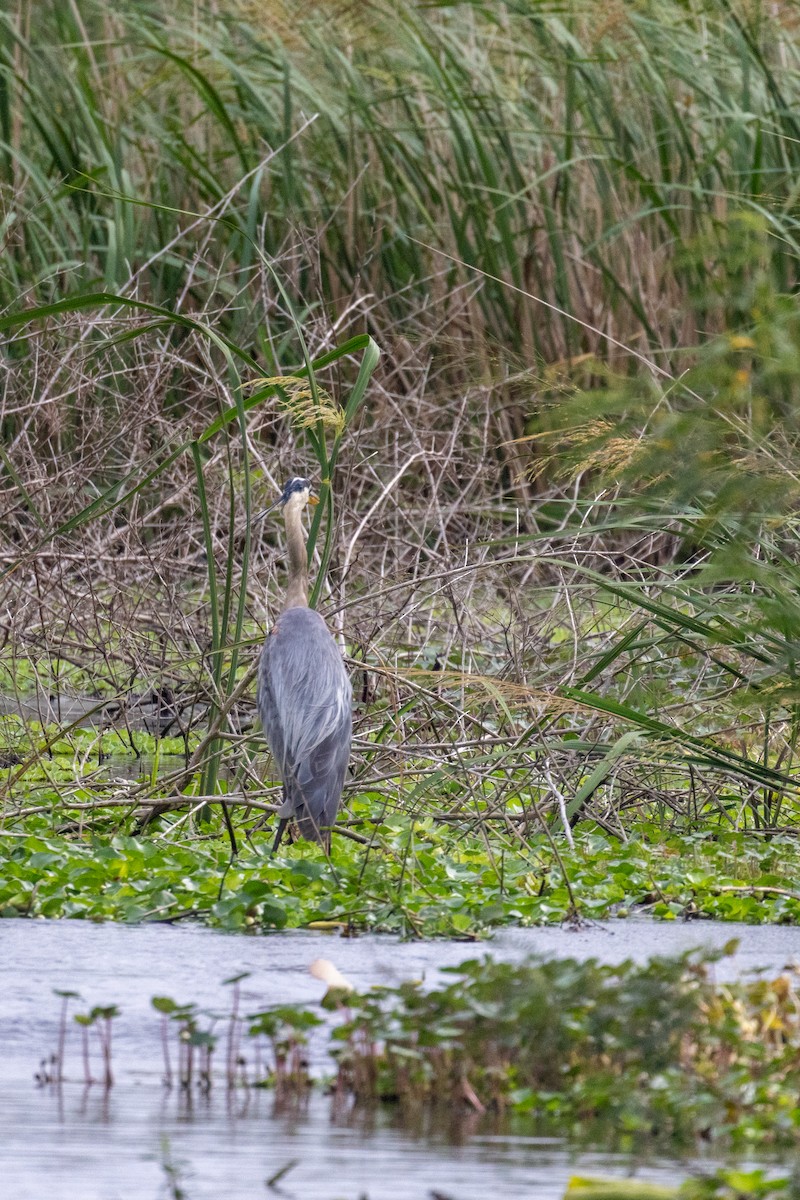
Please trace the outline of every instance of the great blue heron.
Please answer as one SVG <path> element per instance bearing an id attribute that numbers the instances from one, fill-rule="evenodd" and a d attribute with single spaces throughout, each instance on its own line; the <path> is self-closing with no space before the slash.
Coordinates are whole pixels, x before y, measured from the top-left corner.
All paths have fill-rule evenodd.
<path id="1" fill-rule="evenodd" d="M 295 820 L 303 838 L 320 842 L 329 854 L 332 828 L 337 815 L 350 754 L 352 727 L 352 688 L 339 650 L 321 615 L 308 607 L 308 571 L 306 546 L 301 517 L 307 503 L 317 504 L 308 479 L 294 477 L 287 482 L 275 506 L 283 508 L 289 563 L 289 578 L 283 610 L 267 638 L 261 654 L 258 676 L 257 703 L 262 725 L 283 782 L 283 799 L 272 854 L 277 851 L 289 820 Z"/>

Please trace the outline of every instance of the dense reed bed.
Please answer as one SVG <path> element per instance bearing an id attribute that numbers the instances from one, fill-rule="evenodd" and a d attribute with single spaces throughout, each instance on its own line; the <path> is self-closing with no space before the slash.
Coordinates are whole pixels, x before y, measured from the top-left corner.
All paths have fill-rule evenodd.
<path id="1" fill-rule="evenodd" d="M 322 310 L 341 330 L 370 323 L 370 332 L 453 345 L 455 359 L 470 342 L 478 362 L 465 363 L 471 381 L 479 364 L 493 378 L 498 355 L 519 367 L 582 352 L 658 351 L 662 362 L 707 331 L 702 297 L 719 285 L 728 216 L 741 209 L 764 216 L 776 240 L 775 267 L 787 287 L 796 276 L 799 63 L 795 6 L 711 0 L 616 4 L 601 14 L 592 3 L 426 5 L 249 3 L 245 0 L 203 5 L 181 1 L 167 13 L 153 4 L 20 4 L 3 19 L 3 188 L 6 246 L 2 301 L 12 307 L 84 292 L 90 281 L 190 311 L 225 308 L 223 329 L 243 345 L 275 344 L 281 318 L 257 268 L 253 240 L 277 263 L 297 305 Z M 611 351 L 606 336 L 627 348 Z"/>

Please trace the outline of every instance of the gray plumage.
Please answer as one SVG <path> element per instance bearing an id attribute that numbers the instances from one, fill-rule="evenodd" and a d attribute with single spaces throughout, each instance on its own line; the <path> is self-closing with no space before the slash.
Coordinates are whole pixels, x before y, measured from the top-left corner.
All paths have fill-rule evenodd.
<path id="1" fill-rule="evenodd" d="M 275 854 L 289 820 L 295 820 L 302 837 L 319 842 L 330 852 L 330 832 L 337 815 L 350 754 L 352 727 L 352 689 L 337 645 L 320 615 L 307 607 L 307 555 L 300 516 L 307 503 L 315 503 L 308 479 L 289 479 L 278 502 L 284 511 L 289 562 L 289 577 L 285 607 L 266 640 L 260 658 L 257 689 L 257 704 L 263 728 L 283 783 L 283 798 L 273 850 Z"/>
<path id="2" fill-rule="evenodd" d="M 284 785 L 284 803 L 278 815 L 282 820 L 295 819 L 302 837 L 330 845 L 329 829 L 335 822 L 350 754 L 352 723 L 352 690 L 339 650 L 321 616 L 311 608 L 290 608 L 279 617 L 264 646 L 260 659 L 257 698 L 262 724 Z"/>

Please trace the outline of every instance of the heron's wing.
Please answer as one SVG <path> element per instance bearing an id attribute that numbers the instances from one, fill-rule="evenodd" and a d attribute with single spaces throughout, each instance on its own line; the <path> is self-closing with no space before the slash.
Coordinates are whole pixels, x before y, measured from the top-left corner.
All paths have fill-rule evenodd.
<path id="1" fill-rule="evenodd" d="M 336 818 L 349 759 L 352 728 L 352 718 L 349 709 L 335 730 L 314 747 L 310 755 L 295 764 L 292 784 L 286 784 L 295 806 L 295 814 L 303 837 L 316 837 L 320 828 L 332 826 Z M 310 827 L 307 833 L 306 824 Z"/>
<path id="2" fill-rule="evenodd" d="M 264 645 L 259 671 L 258 703 L 263 726 L 284 783 L 287 799 L 305 837 L 318 837 L 318 827 L 334 823 L 349 757 L 352 723 L 352 689 L 338 649 L 319 614 L 307 609 L 291 609 L 282 615 Z"/>

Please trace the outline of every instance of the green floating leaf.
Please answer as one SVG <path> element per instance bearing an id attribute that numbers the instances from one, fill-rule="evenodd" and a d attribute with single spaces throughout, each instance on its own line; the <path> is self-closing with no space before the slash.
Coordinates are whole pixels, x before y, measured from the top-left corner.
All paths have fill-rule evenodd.
<path id="1" fill-rule="evenodd" d="M 680 1193 L 678 1188 L 659 1185 L 636 1179 L 608 1179 L 573 1177 L 569 1182 L 564 1194 L 565 1200 L 678 1200 Z"/>

